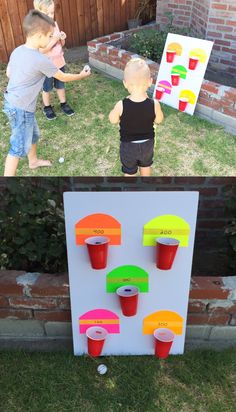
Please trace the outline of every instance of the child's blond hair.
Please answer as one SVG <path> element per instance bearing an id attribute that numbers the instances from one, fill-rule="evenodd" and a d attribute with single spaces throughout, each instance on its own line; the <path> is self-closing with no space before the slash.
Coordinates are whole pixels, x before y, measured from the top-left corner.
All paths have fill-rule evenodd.
<path id="1" fill-rule="evenodd" d="M 140 77 L 142 77 L 148 79 L 152 76 L 151 75 L 149 67 L 145 60 L 140 58 L 133 58 L 127 63 L 124 72 L 124 80 L 126 81 L 131 78 L 138 75 Z"/>
<path id="2" fill-rule="evenodd" d="M 54 0 L 34 0 L 34 8 L 40 11 L 42 11 L 49 8 L 50 6 L 54 4 Z"/>

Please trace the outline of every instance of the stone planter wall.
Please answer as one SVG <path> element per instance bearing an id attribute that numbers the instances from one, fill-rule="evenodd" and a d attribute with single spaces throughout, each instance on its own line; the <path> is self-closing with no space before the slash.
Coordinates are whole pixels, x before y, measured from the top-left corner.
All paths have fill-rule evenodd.
<path id="1" fill-rule="evenodd" d="M 0 271 L 0 349 L 24 348 L 28 350 L 45 350 L 72 349 L 71 317 L 69 291 L 69 283 L 67 274 L 54 275 L 13 271 Z M 228 277 L 196 277 L 192 278 L 188 313 L 186 345 L 188 349 L 208 347 L 218 349 L 236 345 L 236 276 Z"/>
<path id="2" fill-rule="evenodd" d="M 206 80 L 204 80 L 202 86 L 196 109 L 196 114 L 213 122 L 224 126 L 226 130 L 236 135 L 236 88 L 226 86 Z M 139 28 L 113 34 L 98 38 L 88 42 L 89 61 L 92 66 L 106 74 L 121 80 L 123 79 L 123 73 L 125 66 L 130 59 L 137 56 L 128 51 L 121 49 L 112 45 L 115 40 L 121 40 L 140 30 L 144 30 L 148 28 L 144 26 Z M 147 60 L 155 84 L 159 68 L 159 64 L 151 60 Z M 157 24 L 148 25 L 148 27 L 158 28 Z"/>

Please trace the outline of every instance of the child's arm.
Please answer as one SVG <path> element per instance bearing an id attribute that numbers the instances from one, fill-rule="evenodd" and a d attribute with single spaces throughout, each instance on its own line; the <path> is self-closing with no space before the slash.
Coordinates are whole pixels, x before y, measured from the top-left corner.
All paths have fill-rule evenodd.
<path id="1" fill-rule="evenodd" d="M 155 115 L 156 113 L 155 123 L 158 124 L 162 123 L 163 119 L 164 121 L 164 116 L 162 111 L 161 108 L 160 103 L 157 101 L 155 101 Z"/>
<path id="2" fill-rule="evenodd" d="M 63 82 L 69 82 L 79 80 L 81 80 L 91 75 L 91 71 L 85 71 L 85 69 L 83 69 L 79 74 L 65 73 L 60 70 L 59 69 L 53 77 Z"/>
<path id="3" fill-rule="evenodd" d="M 120 120 L 120 118 L 123 112 L 123 105 L 122 101 L 119 101 L 115 106 L 112 111 L 111 111 L 109 115 L 109 119 L 112 124 L 118 124 Z"/>
<path id="4" fill-rule="evenodd" d="M 59 35 L 58 36 L 52 37 L 52 38 L 49 43 L 45 48 L 39 48 L 39 50 L 42 54 L 46 54 L 52 50 L 52 49 L 58 42 L 61 39 Z"/>
<path id="5" fill-rule="evenodd" d="M 6 74 L 9 79 L 10 77 L 10 68 L 8 64 L 6 71 Z"/>

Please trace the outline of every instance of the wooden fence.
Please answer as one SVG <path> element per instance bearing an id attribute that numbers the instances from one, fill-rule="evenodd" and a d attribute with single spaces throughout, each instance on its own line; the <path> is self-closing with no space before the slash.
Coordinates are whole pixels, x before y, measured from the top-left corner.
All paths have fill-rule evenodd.
<path id="1" fill-rule="evenodd" d="M 127 26 L 127 22 L 128 18 L 133 18 L 138 6 L 139 0 L 55 0 L 56 8 L 56 19 L 61 29 L 67 33 L 67 48 L 86 44 L 87 41 L 98 36 L 111 33 L 115 31 L 124 30 Z M 7 62 L 13 49 L 24 42 L 24 37 L 22 27 L 22 22 L 24 17 L 33 6 L 33 0 L 0 0 L 0 62 Z"/>

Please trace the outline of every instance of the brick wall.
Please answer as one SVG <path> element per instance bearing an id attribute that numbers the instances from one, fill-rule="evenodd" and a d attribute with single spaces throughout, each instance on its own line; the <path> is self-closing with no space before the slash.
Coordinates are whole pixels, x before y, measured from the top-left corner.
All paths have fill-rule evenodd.
<path id="1" fill-rule="evenodd" d="M 206 38 L 215 42 L 209 68 L 213 70 L 223 71 L 227 76 L 236 77 L 236 4 L 235 0 L 211 0 L 211 6 L 209 10 L 208 23 L 207 27 Z"/>
<path id="2" fill-rule="evenodd" d="M 193 33 L 200 36 L 215 42 L 209 64 L 209 68 L 213 71 L 224 71 L 224 75 L 233 78 L 236 73 L 236 4 L 235 0 L 174 0 L 176 1 L 157 0 L 157 22 L 164 27 L 168 20 L 164 15 L 165 11 L 172 12 L 175 17 L 173 23 L 175 26 L 182 27 L 180 26 L 190 27 Z"/>
<path id="3" fill-rule="evenodd" d="M 207 30 L 208 16 L 211 0 L 194 0 L 193 2 L 190 26 L 192 30 L 196 35 L 197 36 L 203 37 L 205 38 Z"/>
<path id="4" fill-rule="evenodd" d="M 200 95 L 198 101 L 197 112 L 207 119 L 222 125 L 230 132 L 235 133 L 236 127 L 236 88 L 226 86 L 206 80 L 204 80 L 202 86 Z M 145 28 L 138 28 L 119 33 L 117 33 L 96 39 L 88 43 L 89 59 L 91 65 L 108 74 L 121 79 L 123 78 L 123 71 L 128 61 L 135 55 L 131 52 L 118 48 L 111 44 L 114 40 L 118 40 L 130 35 L 139 30 L 145 30 Z M 159 68 L 159 64 L 147 59 L 154 82 L 156 81 Z M 155 24 L 148 27 L 157 27 Z"/>
<path id="5" fill-rule="evenodd" d="M 173 24 L 180 27 L 189 27 L 191 22 L 192 14 L 192 8 L 194 0 L 157 0 L 157 15 L 156 19 L 157 23 L 164 27 L 166 23 L 170 20 L 165 16 L 165 12 L 169 12 L 173 13 Z"/>
<path id="6" fill-rule="evenodd" d="M 7 347 L 11 347 L 11 340 L 40 340 L 42 349 L 42 340 L 54 339 L 52 349 L 54 348 L 55 340 L 63 338 L 71 339 L 71 316 L 69 292 L 69 283 L 67 274 L 52 275 L 48 274 L 28 274 L 23 272 L 9 271 L 0 271 L 0 347 L 7 343 Z M 210 278 L 206 277 L 192 278 L 187 323 L 187 341 L 196 341 L 197 346 L 204 343 L 215 348 L 215 341 L 224 346 L 227 342 L 232 344 L 236 342 L 236 276 L 227 278 L 215 276 Z"/>
<path id="7" fill-rule="evenodd" d="M 57 186 L 62 191 L 167 191 L 179 191 L 200 191 L 200 198 L 195 243 L 195 248 L 192 272 L 193 276 L 204 275 L 214 276 L 217 268 L 217 272 L 226 276 L 235 274 L 230 265 L 232 253 L 225 235 L 225 226 L 232 220 L 233 214 L 226 208 L 229 198 L 235 193 L 236 187 L 232 185 L 236 183 L 236 178 L 232 177 L 168 177 L 134 178 L 126 179 L 122 177 L 98 177 L 96 178 L 84 177 L 78 178 L 61 178 L 61 184 Z M 47 179 L 33 179 L 32 183 L 37 191 L 37 184 L 47 186 Z M 0 190 L 4 190 L 8 178 L 0 178 Z M 27 182 L 32 181 L 28 177 Z M 6 205 L 1 206 L 6 208 Z"/>

